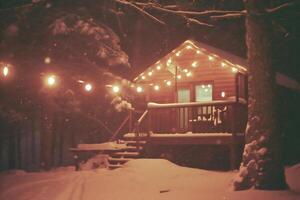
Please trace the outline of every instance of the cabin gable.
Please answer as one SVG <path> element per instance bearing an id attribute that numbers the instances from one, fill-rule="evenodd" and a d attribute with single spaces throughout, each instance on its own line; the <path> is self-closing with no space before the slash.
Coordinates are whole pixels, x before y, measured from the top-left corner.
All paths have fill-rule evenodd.
<path id="1" fill-rule="evenodd" d="M 210 100 L 223 100 L 229 97 L 237 97 L 237 92 L 241 92 L 238 96 L 246 98 L 245 89 L 245 83 L 247 71 L 241 64 L 245 64 L 236 58 L 229 60 L 228 55 L 224 55 L 224 53 L 218 53 L 216 49 L 200 43 L 188 40 L 152 65 L 137 77 L 135 78 L 136 86 L 139 87 L 143 87 L 147 97 L 147 101 L 152 101 L 160 103 L 174 102 L 187 100 L 192 102 Z M 243 86 L 243 90 L 236 85 L 240 82 Z M 238 64 L 230 62 L 232 60 L 236 61 Z"/>

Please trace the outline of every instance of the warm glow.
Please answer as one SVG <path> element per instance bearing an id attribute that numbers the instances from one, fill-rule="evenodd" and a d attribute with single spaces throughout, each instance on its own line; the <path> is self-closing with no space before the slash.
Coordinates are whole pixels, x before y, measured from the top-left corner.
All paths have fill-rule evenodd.
<path id="1" fill-rule="evenodd" d="M 154 90 L 158 91 L 160 88 L 158 85 L 155 85 L 154 88 Z"/>
<path id="2" fill-rule="evenodd" d="M 167 81 L 166 83 L 169 87 L 171 85 L 171 81 Z"/>
<path id="3" fill-rule="evenodd" d="M 222 62 L 221 61 L 221 66 L 224 67 L 226 67 L 226 63 Z"/>
<path id="4" fill-rule="evenodd" d="M 88 84 L 85 84 L 84 89 L 88 92 L 90 92 L 93 88 L 91 84 L 90 83 L 86 83 Z"/>
<path id="5" fill-rule="evenodd" d="M 211 85 L 209 84 L 206 86 L 209 88 L 211 88 Z"/>
<path id="6" fill-rule="evenodd" d="M 235 73 L 238 71 L 237 68 L 233 67 L 232 68 L 232 72 Z"/>
<path id="7" fill-rule="evenodd" d="M 203 88 L 205 88 L 205 86 L 203 85 L 200 86 Z"/>
<path id="8" fill-rule="evenodd" d="M 151 76 L 152 76 L 153 73 L 152 72 L 148 72 L 148 75 Z"/>
<path id="9" fill-rule="evenodd" d="M 196 53 L 199 54 L 202 52 L 199 50 L 197 50 Z"/>
<path id="10" fill-rule="evenodd" d="M 170 57 L 167 61 L 167 65 L 169 66 L 171 64 L 172 60 Z"/>
<path id="11" fill-rule="evenodd" d="M 46 57 L 44 60 L 44 61 L 46 64 L 50 64 L 51 62 L 51 58 L 50 57 Z"/>
<path id="12" fill-rule="evenodd" d="M 211 62 L 214 58 L 212 56 L 208 56 L 208 58 Z"/>
<path id="13" fill-rule="evenodd" d="M 188 77 L 192 76 L 192 74 L 193 73 L 189 72 L 185 75 Z"/>
<path id="14" fill-rule="evenodd" d="M 199 62 L 195 61 L 192 63 L 192 67 L 197 67 L 198 63 Z"/>
<path id="15" fill-rule="evenodd" d="M 185 48 L 190 49 L 192 49 L 192 47 L 193 46 L 189 45 Z"/>
<path id="16" fill-rule="evenodd" d="M 4 75 L 5 77 L 8 76 L 9 72 L 9 68 L 6 66 L 4 66 L 2 70 L 3 77 Z"/>
<path id="17" fill-rule="evenodd" d="M 181 75 L 177 75 L 177 79 L 181 79 L 183 77 Z"/>
<path id="18" fill-rule="evenodd" d="M 143 91 L 142 87 L 138 86 L 136 89 L 138 93 L 142 92 Z"/>
<path id="19" fill-rule="evenodd" d="M 155 68 L 158 70 L 161 70 L 161 65 L 159 65 Z"/>
<path id="20" fill-rule="evenodd" d="M 221 93 L 221 97 L 225 98 L 224 97 L 226 96 L 226 94 L 223 90 Z"/>
<path id="21" fill-rule="evenodd" d="M 187 73 L 189 71 L 186 69 L 184 69 L 183 72 Z"/>
<path id="22" fill-rule="evenodd" d="M 140 77 L 144 80 L 147 78 L 144 76 Z"/>
<path id="23" fill-rule="evenodd" d="M 179 50 L 176 54 L 177 57 L 180 56 L 180 52 L 181 53 Z"/>
<path id="24" fill-rule="evenodd" d="M 56 82 L 57 82 L 56 77 L 55 75 L 48 75 L 46 78 L 46 82 L 48 86 L 52 87 L 55 86 Z"/>
<path id="25" fill-rule="evenodd" d="M 203 91 L 208 92 L 208 89 L 207 88 Z"/>
<path id="26" fill-rule="evenodd" d="M 120 87 L 116 85 L 112 87 L 112 91 L 115 93 L 119 93 L 120 91 Z"/>

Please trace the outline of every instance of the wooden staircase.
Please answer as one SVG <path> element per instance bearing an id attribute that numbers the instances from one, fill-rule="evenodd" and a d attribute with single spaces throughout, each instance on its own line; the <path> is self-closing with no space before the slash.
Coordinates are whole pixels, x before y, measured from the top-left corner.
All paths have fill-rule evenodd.
<path id="1" fill-rule="evenodd" d="M 144 150 L 144 146 L 146 143 L 145 141 L 141 141 L 137 142 L 134 138 L 128 138 L 124 137 L 125 141 L 121 141 L 125 143 L 127 147 L 122 149 L 122 150 L 115 152 L 113 152 L 109 153 L 108 162 L 109 163 L 108 168 L 111 169 L 116 169 L 122 167 L 123 165 L 124 164 L 129 161 L 137 158 L 141 158 L 143 155 Z M 138 145 L 139 143 L 139 147 Z"/>

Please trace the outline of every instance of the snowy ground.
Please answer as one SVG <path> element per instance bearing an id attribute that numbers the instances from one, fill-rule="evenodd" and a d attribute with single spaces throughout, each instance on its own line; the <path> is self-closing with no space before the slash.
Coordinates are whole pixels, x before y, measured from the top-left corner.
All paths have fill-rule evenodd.
<path id="1" fill-rule="evenodd" d="M 191 200 L 195 199 L 214 200 L 258 200 L 262 199 L 283 200 L 300 200 L 300 164 L 286 169 L 286 174 L 287 180 L 290 186 L 290 190 L 286 191 L 266 191 L 250 190 L 239 192 L 234 192 L 230 190 L 230 183 L 232 178 L 236 172 L 217 172 L 180 167 L 166 160 L 158 159 L 141 159 L 128 162 L 123 168 L 115 170 L 100 169 L 92 171 L 83 171 L 77 172 L 70 170 L 55 171 L 42 173 L 26 173 L 21 171 L 12 173 L 2 173 L 0 176 L 0 200 L 61 200 L 92 200 L 96 199 L 111 200 L 129 199 L 127 200 L 160 199 L 187 199 Z"/>

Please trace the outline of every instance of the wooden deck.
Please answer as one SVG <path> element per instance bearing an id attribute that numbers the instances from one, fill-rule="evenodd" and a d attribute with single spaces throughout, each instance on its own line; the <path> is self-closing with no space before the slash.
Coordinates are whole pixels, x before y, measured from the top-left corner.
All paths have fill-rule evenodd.
<path id="1" fill-rule="evenodd" d="M 242 133 L 237 133 L 234 137 L 232 133 L 163 133 L 158 133 L 152 134 L 140 133 L 139 138 L 140 140 L 145 141 L 149 144 L 166 145 L 229 145 L 233 143 L 238 144 L 243 144 L 244 142 L 244 134 Z M 136 136 L 135 133 L 128 133 L 124 135 L 124 138 L 129 139 L 136 140 Z"/>

